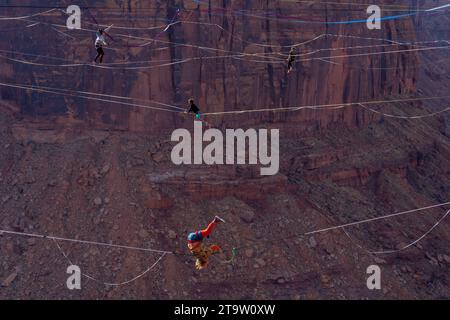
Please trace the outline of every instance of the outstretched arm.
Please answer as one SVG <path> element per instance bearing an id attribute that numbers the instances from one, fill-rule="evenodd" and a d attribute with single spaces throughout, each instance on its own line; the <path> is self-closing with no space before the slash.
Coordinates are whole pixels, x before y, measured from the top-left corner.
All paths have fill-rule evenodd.
<path id="1" fill-rule="evenodd" d="M 208 226 L 206 229 L 202 230 L 201 229 L 201 233 L 203 237 L 204 238 L 208 237 L 216 226 L 217 224 L 217 222 L 216 221 L 212 221 Z"/>

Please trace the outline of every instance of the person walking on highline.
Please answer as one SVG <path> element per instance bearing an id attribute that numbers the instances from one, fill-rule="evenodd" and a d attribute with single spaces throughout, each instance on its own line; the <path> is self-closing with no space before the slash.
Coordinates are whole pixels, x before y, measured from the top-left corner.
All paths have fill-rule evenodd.
<path id="1" fill-rule="evenodd" d="M 204 116 L 200 111 L 199 107 L 195 104 L 194 99 L 190 98 L 188 101 L 188 107 L 186 111 L 186 113 L 191 113 L 195 114 L 195 119 L 193 120 L 197 120 L 202 122 L 206 124 L 208 126 L 206 127 L 211 127 L 209 123 L 205 120 L 204 121 Z"/>
<path id="2" fill-rule="evenodd" d="M 293 69 L 294 64 L 295 60 L 295 49 L 296 48 L 292 47 L 289 53 L 289 54 L 287 62 L 287 73 L 290 74 Z"/>
<path id="3" fill-rule="evenodd" d="M 104 53 L 103 46 L 107 46 L 107 44 L 104 35 L 104 31 L 103 29 L 99 29 L 97 33 L 97 37 L 95 41 L 95 45 L 97 53 L 97 55 L 94 61 L 94 63 L 97 63 L 98 58 L 101 64 L 103 61 Z"/>

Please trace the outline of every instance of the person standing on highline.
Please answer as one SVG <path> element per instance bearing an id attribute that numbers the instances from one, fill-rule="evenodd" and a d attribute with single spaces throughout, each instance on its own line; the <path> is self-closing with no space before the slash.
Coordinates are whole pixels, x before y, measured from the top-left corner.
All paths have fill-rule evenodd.
<path id="1" fill-rule="evenodd" d="M 194 99 L 190 98 L 188 101 L 188 107 L 186 111 L 186 113 L 191 113 L 195 114 L 195 119 L 193 120 L 197 120 L 202 122 L 206 124 L 208 126 L 206 127 L 211 127 L 207 121 L 205 119 L 204 121 L 204 116 L 200 111 L 199 107 L 195 104 Z"/>
<path id="2" fill-rule="evenodd" d="M 97 63 L 97 60 L 100 58 L 99 62 L 102 63 L 103 61 L 104 53 L 103 46 L 107 46 L 107 44 L 104 35 L 104 31 L 105 30 L 101 29 L 97 32 L 97 37 L 95 41 L 95 45 L 97 53 L 97 55 L 94 61 L 94 63 Z"/>

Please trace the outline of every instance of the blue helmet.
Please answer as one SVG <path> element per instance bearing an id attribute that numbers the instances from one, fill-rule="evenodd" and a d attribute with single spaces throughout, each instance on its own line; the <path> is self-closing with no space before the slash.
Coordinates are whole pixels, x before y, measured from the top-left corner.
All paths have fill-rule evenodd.
<path id="1" fill-rule="evenodd" d="M 192 242 L 201 241 L 203 240 L 203 237 L 200 231 L 196 231 L 198 232 L 190 233 L 188 236 L 188 240 Z"/>

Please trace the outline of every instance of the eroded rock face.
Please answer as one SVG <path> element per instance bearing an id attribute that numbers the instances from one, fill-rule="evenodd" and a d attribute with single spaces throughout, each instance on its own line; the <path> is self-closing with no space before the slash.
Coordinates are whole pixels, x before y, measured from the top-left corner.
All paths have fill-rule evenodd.
<path id="1" fill-rule="evenodd" d="M 185 235 L 205 226 L 217 213 L 228 221 L 216 228 L 211 240 L 227 249 L 240 247 L 235 265 L 212 262 L 206 272 L 198 274 L 190 257 L 167 255 L 152 272 L 129 285 L 110 289 L 89 281 L 80 292 L 65 290 L 67 262 L 51 242 L 39 239 L 35 241 L 0 234 L 0 298 L 41 298 L 232 299 L 407 298 L 449 298 L 449 247 L 448 220 L 416 246 L 397 255 L 375 258 L 359 247 L 371 250 L 400 248 L 428 230 L 445 212 L 441 209 L 354 228 L 302 238 L 295 234 L 448 201 L 450 181 L 449 141 L 443 132 L 440 117 L 414 121 L 384 118 L 356 107 L 332 111 L 303 110 L 298 112 L 237 115 L 210 119 L 217 127 L 272 127 L 280 129 L 280 173 L 272 177 L 260 177 L 258 168 L 250 166 L 176 166 L 170 162 L 170 133 L 176 127 L 192 128 L 192 119 L 120 106 L 1 88 L 0 115 L 0 224 L 12 230 L 115 243 L 186 253 Z M 194 96 L 205 111 L 215 111 L 370 100 L 412 93 L 417 89 L 433 95 L 427 81 L 434 77 L 434 70 L 423 71 L 424 56 L 411 53 L 392 55 L 340 59 L 338 64 L 308 61 L 299 63 L 295 72 L 288 77 L 279 65 L 253 64 L 243 60 L 220 60 L 210 59 L 136 72 L 90 68 L 38 68 L 2 61 L 2 81 L 46 85 L 183 104 L 187 97 Z M 191 1 L 179 1 L 180 6 L 194 11 L 189 21 L 216 22 L 231 33 L 188 23 L 177 26 L 159 39 L 248 53 L 269 51 L 244 41 L 278 43 L 282 46 L 311 39 L 321 33 L 346 34 L 397 39 L 415 40 L 413 22 L 408 19 L 386 23 L 381 31 L 367 32 L 363 26 L 305 26 L 270 20 L 211 15 Z M 82 270 L 104 282 L 121 282 L 132 278 L 153 264 L 160 256 L 59 243 Z M 91 36 L 81 32 L 72 33 L 79 39 L 61 45 L 61 35 L 49 33 L 48 38 L 24 31 L 14 42 L 14 48 L 6 41 L 0 41 L 1 49 L 43 53 L 52 48 L 54 54 L 70 60 L 91 61 L 93 52 Z M 198 56 L 202 51 L 192 47 L 172 46 L 167 52 L 124 46 L 124 42 L 117 40 L 112 45 L 119 51 L 108 51 L 106 61 L 161 59 L 175 60 L 183 57 Z M 288 2 L 268 1 L 269 9 L 280 8 L 285 15 L 299 14 L 299 19 L 339 20 L 361 17 L 355 12 L 337 11 L 330 5 L 325 12 L 313 5 L 304 13 Z M 99 21 L 144 27 L 156 21 L 131 20 L 146 4 L 142 1 L 129 1 L 130 9 L 96 11 Z M 305 54 L 308 50 L 366 45 L 354 39 L 327 38 L 301 48 Z M 384 288 L 380 292 L 368 291 L 366 285 L 366 267 L 382 263 Z M 142 11 L 141 15 L 174 16 L 166 1 L 155 3 L 156 9 Z M 399 49 L 395 47 L 322 51 L 322 56 Z M 425 112 L 420 105 L 395 104 L 389 110 L 400 114 Z M 225 11 L 245 9 L 260 12 L 249 0 L 225 4 Z M 96 5 L 114 8 L 117 1 L 96 1 Z"/>
<path id="2" fill-rule="evenodd" d="M 218 9 L 219 4 L 198 5 L 190 1 L 178 1 L 176 6 L 182 8 L 181 19 L 188 22 L 175 25 L 157 38 L 158 42 L 142 47 L 138 46 L 148 41 L 139 38 L 154 38 L 160 30 L 134 30 L 112 29 L 111 50 L 107 50 L 105 63 L 152 61 L 151 65 L 160 64 L 158 60 L 175 63 L 155 68 L 127 70 L 116 64 L 113 70 L 89 66 L 67 67 L 39 67 L 2 59 L 2 78 L 9 82 L 93 92 L 135 98 L 131 103 L 145 104 L 144 100 L 152 100 L 184 107 L 188 97 L 195 97 L 203 111 L 210 112 L 329 104 L 382 99 L 393 96 L 404 96 L 416 91 L 417 67 L 417 55 L 413 52 L 379 55 L 345 57 L 362 53 L 404 50 L 412 47 L 390 44 L 386 41 L 341 37 L 350 36 L 389 39 L 416 39 L 412 19 L 396 20 L 384 23 L 382 30 L 369 31 L 365 24 L 337 25 L 305 24 L 279 19 L 254 19 L 236 14 L 241 5 L 257 14 L 276 9 L 285 16 L 295 14 L 301 20 L 333 21 L 357 19 L 365 15 L 365 9 L 355 10 L 354 6 L 328 6 L 326 11 L 319 5 L 302 5 L 281 1 L 271 1 L 265 4 L 254 2 L 234 2 Z M 2 87 L 0 92 L 4 100 L 17 102 L 22 115 L 29 117 L 52 118 L 55 125 L 62 122 L 73 125 L 79 119 L 90 128 L 153 132 L 182 125 L 192 118 L 166 112 L 104 102 Z M 95 53 L 92 43 L 94 34 L 88 31 L 69 31 L 76 40 L 63 36 L 44 23 L 18 34 L 8 33 L 0 44 L 0 49 L 51 56 L 56 59 L 10 56 L 47 64 L 72 63 L 90 63 Z M 358 108 L 346 108 L 339 111 L 308 110 L 284 113 L 280 112 L 234 115 L 212 118 L 213 123 L 244 126 L 257 123 L 280 122 L 294 124 L 297 132 L 318 131 L 340 122 L 350 126 L 362 126 L 375 119 Z M 83 16 L 83 28 L 93 30 L 91 14 L 101 23 L 141 28 L 162 25 L 162 21 L 142 17 L 173 17 L 174 6 L 166 2 L 153 3 L 108 1 L 97 1 Z M 284 59 L 291 45 L 306 42 L 319 36 L 323 36 L 298 47 L 301 56 L 292 75 L 286 75 Z M 35 19 L 65 25 L 65 16 L 60 12 L 55 12 Z M 273 57 L 272 64 L 251 62 L 255 60 L 264 60 L 261 55 Z M 255 56 L 235 57 L 240 51 Z M 24 10 L 14 9 L 9 14 L 21 14 Z M 190 58 L 189 62 L 177 64 L 177 61 Z M 129 64 L 125 67 L 143 66 L 141 64 Z M 331 60 L 326 59 L 331 56 L 344 56 Z M 200 50 L 198 46 L 217 50 Z M 269 43 L 274 47 L 259 46 Z M 128 35 L 139 39 L 128 38 L 123 36 Z M 103 11 L 95 6 L 106 7 Z M 349 49 L 356 46 L 367 47 Z"/>

